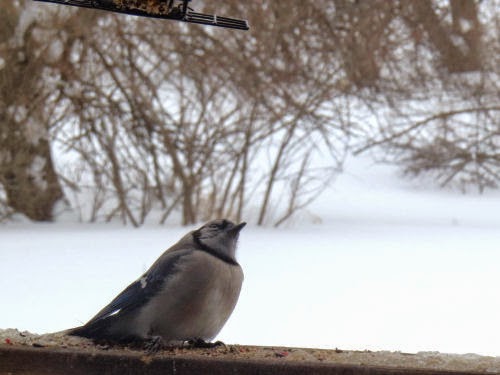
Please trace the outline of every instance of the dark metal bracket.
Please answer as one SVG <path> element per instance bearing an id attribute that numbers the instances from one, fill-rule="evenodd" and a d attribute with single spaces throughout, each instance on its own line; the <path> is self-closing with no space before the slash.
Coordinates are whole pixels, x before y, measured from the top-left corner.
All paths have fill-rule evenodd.
<path id="1" fill-rule="evenodd" d="M 183 0 L 174 5 L 174 0 L 158 0 L 154 1 L 140 0 L 133 1 L 113 0 L 34 0 L 37 1 L 96 9 L 143 17 L 155 18 L 173 20 L 219 27 L 245 30 L 249 29 L 248 21 L 244 20 L 208 14 L 194 12 L 187 4 L 191 0 Z"/>

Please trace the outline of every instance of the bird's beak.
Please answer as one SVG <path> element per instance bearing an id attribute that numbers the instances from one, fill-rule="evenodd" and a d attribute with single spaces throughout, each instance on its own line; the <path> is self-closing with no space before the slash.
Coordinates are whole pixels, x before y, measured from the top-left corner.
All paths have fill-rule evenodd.
<path id="1" fill-rule="evenodd" d="M 234 235 L 237 235 L 244 226 L 245 228 L 246 222 L 239 223 L 241 224 L 236 225 L 230 229 L 229 229 L 228 233 L 229 232 Z"/>

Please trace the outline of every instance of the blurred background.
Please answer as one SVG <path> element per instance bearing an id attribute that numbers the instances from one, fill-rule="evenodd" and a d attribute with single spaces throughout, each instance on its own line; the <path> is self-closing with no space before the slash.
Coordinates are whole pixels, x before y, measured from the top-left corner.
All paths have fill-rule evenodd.
<path id="1" fill-rule="evenodd" d="M 242 233 L 239 255 L 247 277 L 239 305 L 220 339 L 243 344 L 314 346 L 381 350 L 433 350 L 498 354 L 500 332 L 497 265 L 500 261 L 500 0 L 248 1 L 191 1 L 194 10 L 249 20 L 249 32 L 150 19 L 29 1 L 0 0 L 0 280 L 4 309 L 0 313 L 0 326 L 44 332 L 81 324 L 149 266 L 160 253 L 194 225 L 218 216 L 251 223 Z"/>

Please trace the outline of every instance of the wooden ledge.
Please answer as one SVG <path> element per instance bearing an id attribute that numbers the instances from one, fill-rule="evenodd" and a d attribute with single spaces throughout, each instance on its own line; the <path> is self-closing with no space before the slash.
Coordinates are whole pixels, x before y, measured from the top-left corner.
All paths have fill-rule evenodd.
<path id="1" fill-rule="evenodd" d="M 188 355 L 171 355 L 145 356 L 139 352 L 125 351 L 121 353 L 114 350 L 112 352 L 104 351 L 94 352 L 71 349 L 43 348 L 1 345 L 0 350 L 0 374 L 64 375 L 71 374 L 91 375 L 98 374 L 120 375 L 127 374 L 164 375 L 188 375 L 211 374 L 215 375 L 238 374 L 300 374 L 377 375 L 431 375 L 459 375 L 474 374 L 469 371 L 455 371 L 386 367 L 318 362 L 298 361 L 289 361 L 277 359 L 240 359 L 217 357 L 208 357 Z"/>
<path id="2" fill-rule="evenodd" d="M 233 374 L 307 374 L 420 375 L 500 374 L 500 357 L 488 357 L 471 354 L 467 355 L 456 355 L 427 352 L 412 354 L 396 352 L 346 351 L 336 350 L 229 345 L 210 349 L 173 348 L 161 351 L 153 355 L 146 355 L 144 351 L 120 347 L 108 347 L 96 346 L 89 340 L 67 336 L 62 333 L 43 335 L 36 335 L 15 330 L 0 330 L 0 374 L 22 375 L 111 374 L 179 375 L 210 374 L 218 375 Z"/>

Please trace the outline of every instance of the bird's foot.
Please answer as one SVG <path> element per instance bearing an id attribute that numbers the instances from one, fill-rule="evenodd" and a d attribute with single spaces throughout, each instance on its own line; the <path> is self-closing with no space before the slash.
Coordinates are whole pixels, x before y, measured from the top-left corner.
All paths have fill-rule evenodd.
<path id="1" fill-rule="evenodd" d="M 152 336 L 144 342 L 144 349 L 146 352 L 146 354 L 150 355 L 154 354 L 163 349 L 167 347 L 164 341 L 161 336 Z"/>
<path id="2" fill-rule="evenodd" d="M 222 346 L 226 347 L 226 345 L 221 341 L 211 342 L 207 342 L 204 340 L 200 338 L 196 338 L 187 341 L 187 346 L 191 348 L 212 348 L 220 346 Z"/>

